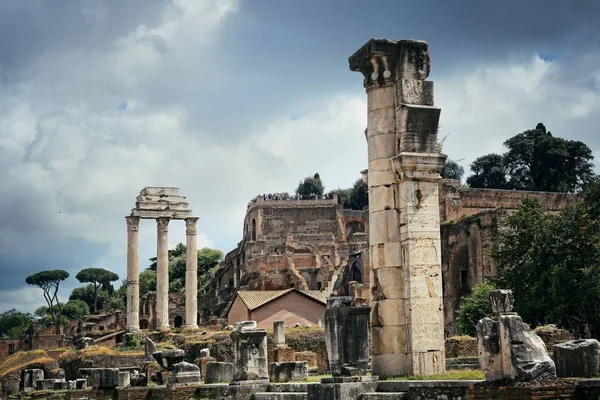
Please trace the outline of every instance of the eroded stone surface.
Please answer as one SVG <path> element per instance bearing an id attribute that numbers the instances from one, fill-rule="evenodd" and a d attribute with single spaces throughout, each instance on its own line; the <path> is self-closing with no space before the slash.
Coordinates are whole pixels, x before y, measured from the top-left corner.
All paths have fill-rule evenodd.
<path id="1" fill-rule="evenodd" d="M 199 366 L 183 361 L 174 365 L 171 373 L 168 378 L 168 384 L 195 383 L 199 383 L 201 379 Z"/>
<path id="2" fill-rule="evenodd" d="M 582 339 L 563 342 L 553 346 L 553 360 L 556 366 L 556 372 L 558 377 L 585 377 L 589 378 L 597 376 L 600 371 L 600 343 L 594 339 Z"/>
<path id="3" fill-rule="evenodd" d="M 244 321 L 237 324 L 236 328 L 230 335 L 233 342 L 233 350 L 235 371 L 233 379 L 236 381 L 253 380 L 268 379 L 268 371 L 267 330 L 256 328 L 256 321 Z"/>
<path id="4" fill-rule="evenodd" d="M 226 362 L 209 362 L 206 366 L 206 374 L 204 380 L 206 384 L 215 383 L 230 382 L 233 380 L 234 372 L 234 364 Z"/>
<path id="5" fill-rule="evenodd" d="M 154 359 L 158 362 L 160 366 L 166 370 L 171 371 L 174 365 L 183 361 L 185 354 L 184 350 L 178 349 L 168 349 L 166 350 L 158 351 L 153 354 Z"/>

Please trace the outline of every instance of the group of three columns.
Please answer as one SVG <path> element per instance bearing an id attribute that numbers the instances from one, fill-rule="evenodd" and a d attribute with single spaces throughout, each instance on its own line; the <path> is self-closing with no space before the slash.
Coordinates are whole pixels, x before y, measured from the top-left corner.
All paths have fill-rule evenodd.
<path id="1" fill-rule="evenodd" d="M 131 331 L 140 331 L 139 318 L 139 274 L 138 237 L 140 217 L 136 216 L 126 216 L 127 226 L 127 313 L 126 330 Z M 156 329 L 170 329 L 168 308 L 169 304 L 169 268 L 168 245 L 168 225 L 171 218 L 165 217 L 156 217 L 157 227 L 157 260 L 156 283 L 157 294 L 156 299 Z M 197 234 L 196 224 L 199 218 L 195 217 L 189 217 L 184 219 L 186 226 L 186 270 L 185 291 L 186 295 L 185 310 L 185 328 L 192 329 L 198 327 L 197 322 Z"/>

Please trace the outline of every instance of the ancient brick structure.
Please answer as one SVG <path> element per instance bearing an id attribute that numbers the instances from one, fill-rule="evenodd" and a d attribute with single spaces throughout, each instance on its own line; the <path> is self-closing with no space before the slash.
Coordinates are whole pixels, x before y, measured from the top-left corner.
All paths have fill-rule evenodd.
<path id="1" fill-rule="evenodd" d="M 243 239 L 233 251 L 229 252 L 216 275 L 217 295 L 221 304 L 232 301 L 236 289 L 245 290 L 281 290 L 291 288 L 302 290 L 319 290 L 326 296 L 330 294 L 341 269 L 348 265 L 354 269 L 355 277 L 361 281 L 368 281 L 368 271 L 364 272 L 361 266 L 361 256 L 367 245 L 368 224 L 367 211 L 344 210 L 335 197 L 330 199 L 286 200 L 268 200 L 260 195 L 249 203 L 244 223 Z"/>
<path id="2" fill-rule="evenodd" d="M 470 295 L 472 287 L 482 282 L 487 278 L 495 276 L 497 272 L 496 267 L 491 257 L 494 236 L 500 225 L 503 217 L 517 209 L 525 198 L 533 198 L 539 200 L 547 212 L 552 213 L 558 212 L 568 206 L 576 204 L 581 200 L 580 195 L 572 194 L 523 191 L 462 188 L 458 181 L 444 180 L 440 185 L 440 205 L 442 260 L 442 272 L 444 288 L 444 306 L 445 336 L 449 337 L 458 334 L 455 312 L 462 302 L 462 297 Z"/>

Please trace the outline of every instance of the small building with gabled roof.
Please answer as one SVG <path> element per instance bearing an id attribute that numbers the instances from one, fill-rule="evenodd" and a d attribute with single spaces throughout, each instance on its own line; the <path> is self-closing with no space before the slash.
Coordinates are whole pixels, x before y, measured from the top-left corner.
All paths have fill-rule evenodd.
<path id="1" fill-rule="evenodd" d="M 274 320 L 284 320 L 286 325 L 291 326 L 298 324 L 316 326 L 323 323 L 326 306 L 326 299 L 322 292 L 317 290 L 300 290 L 291 288 L 284 290 L 262 291 L 237 291 L 236 295 L 227 312 L 227 318 L 228 324 L 233 325 L 238 322 L 250 320 L 256 321 L 259 328 L 272 328 Z"/>

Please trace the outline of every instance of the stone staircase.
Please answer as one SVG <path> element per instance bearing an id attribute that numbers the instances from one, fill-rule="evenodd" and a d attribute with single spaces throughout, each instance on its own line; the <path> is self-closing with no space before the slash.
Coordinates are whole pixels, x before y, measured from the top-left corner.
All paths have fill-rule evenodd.
<path id="1" fill-rule="evenodd" d="M 253 400 L 307 400 L 307 386 L 315 383 L 295 383 L 291 382 L 289 383 L 271 383 L 266 392 L 257 392 L 253 394 Z"/>
<path id="2" fill-rule="evenodd" d="M 459 358 L 446 358 L 446 370 L 453 370 L 476 369 L 480 369 L 479 361 L 477 357 L 463 357 Z"/>

